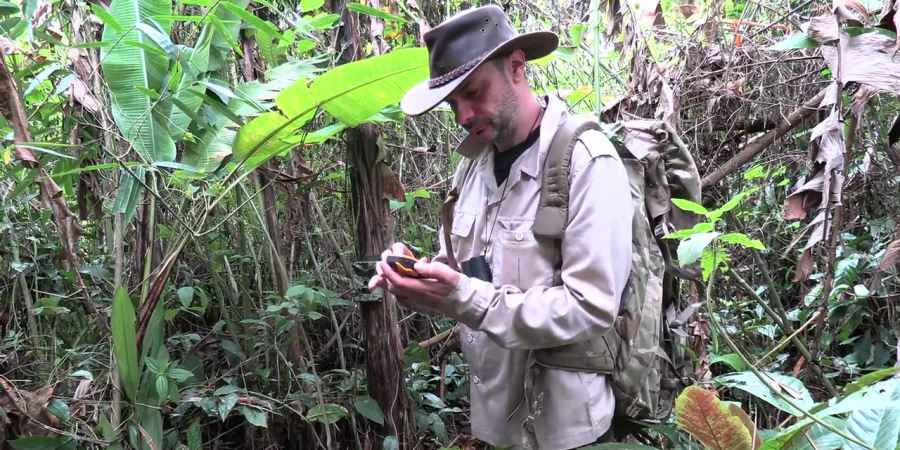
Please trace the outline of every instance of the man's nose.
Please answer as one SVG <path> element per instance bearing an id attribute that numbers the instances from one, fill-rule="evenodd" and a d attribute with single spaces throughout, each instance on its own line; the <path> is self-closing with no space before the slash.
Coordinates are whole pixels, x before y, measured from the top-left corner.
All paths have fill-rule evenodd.
<path id="1" fill-rule="evenodd" d="M 459 104 L 455 111 L 455 117 L 458 124 L 468 129 L 471 123 L 473 116 L 472 109 L 465 105 Z"/>

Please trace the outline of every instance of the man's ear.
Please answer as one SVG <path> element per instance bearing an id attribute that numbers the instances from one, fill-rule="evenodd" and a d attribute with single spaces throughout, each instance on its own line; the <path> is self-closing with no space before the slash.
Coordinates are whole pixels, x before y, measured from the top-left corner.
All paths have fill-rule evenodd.
<path id="1" fill-rule="evenodd" d="M 511 79 L 517 82 L 525 79 L 525 65 L 527 60 L 524 51 L 520 49 L 516 49 L 509 55 L 508 60 L 511 67 Z"/>

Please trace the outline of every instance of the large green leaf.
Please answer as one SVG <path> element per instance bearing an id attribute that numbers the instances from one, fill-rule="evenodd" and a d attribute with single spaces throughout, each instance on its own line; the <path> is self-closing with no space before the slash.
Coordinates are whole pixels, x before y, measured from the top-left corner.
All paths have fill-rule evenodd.
<path id="1" fill-rule="evenodd" d="M 294 135 L 308 122 L 318 108 L 322 107 L 346 125 L 355 126 L 370 118 L 386 106 L 397 103 L 405 92 L 415 84 L 427 76 L 427 52 L 421 48 L 397 50 L 387 54 L 339 66 L 318 77 L 306 88 L 307 79 L 301 79 L 278 95 L 277 104 L 284 109 L 279 112 L 266 113 L 240 128 L 234 147 L 234 154 L 237 161 L 245 161 L 244 169 L 251 170 L 270 158 L 289 149 L 298 143 Z"/>
<path id="2" fill-rule="evenodd" d="M 219 125 L 207 129 L 201 138 L 200 142 L 188 148 L 183 155 L 183 162 L 191 166 L 201 173 L 206 173 L 214 171 L 223 159 L 231 155 L 233 142 L 237 134 L 237 129 L 232 125 Z"/>
<path id="3" fill-rule="evenodd" d="M 349 126 L 353 127 L 362 123 L 386 106 L 397 103 L 410 88 L 428 76 L 427 51 L 423 48 L 398 49 L 387 54 L 339 66 L 323 75 L 314 81 L 311 87 L 317 101 L 323 104 L 326 111 Z"/>
<path id="4" fill-rule="evenodd" d="M 237 38 L 240 29 L 241 21 L 237 16 L 224 7 L 217 7 L 219 2 L 209 2 L 210 5 L 215 5 L 214 10 L 207 16 L 215 32 L 211 44 L 209 68 L 210 71 L 216 71 L 225 67 L 230 56 L 232 49 L 239 46 Z M 243 8 L 248 6 L 250 0 L 235 0 L 230 2 Z"/>
<path id="5" fill-rule="evenodd" d="M 781 41 L 769 47 L 770 50 L 785 50 L 798 49 L 815 48 L 819 46 L 818 42 L 802 32 L 798 32 L 790 35 Z"/>
<path id="6" fill-rule="evenodd" d="M 847 431 L 858 439 L 876 449 L 893 449 L 897 447 L 900 436 L 900 409 L 895 406 L 878 409 L 876 403 L 875 408 L 858 410 L 853 411 L 847 421 Z M 874 391 L 870 401 L 876 402 L 900 401 L 900 379 L 894 378 L 871 386 Z M 866 448 L 852 442 L 846 442 L 847 448 L 851 450 L 863 449 Z"/>
<path id="7" fill-rule="evenodd" d="M 134 308 L 125 288 L 119 288 L 116 292 L 112 307 L 111 325 L 113 345 L 121 384 L 127 396 L 134 401 L 136 397 L 138 387 L 139 373 L 136 338 L 136 320 Z"/>
<path id="8" fill-rule="evenodd" d="M 326 404 L 320 404 L 313 407 L 307 412 L 306 419 L 310 422 L 319 422 L 323 424 L 328 425 L 335 423 L 348 416 L 348 411 L 343 407 L 339 405 L 331 403 Z"/>
<path id="9" fill-rule="evenodd" d="M 214 32 L 211 25 L 206 24 L 202 29 L 194 48 L 187 50 L 187 56 L 180 61 L 181 69 L 181 78 L 174 94 L 175 106 L 172 110 L 170 118 L 170 128 L 173 134 L 173 138 L 178 139 L 186 132 L 194 116 L 202 105 L 204 88 L 202 84 L 198 82 L 208 69 L 211 42 Z"/>
<path id="10" fill-rule="evenodd" d="M 144 168 L 139 166 L 133 166 L 130 171 L 121 170 L 119 177 L 120 181 L 113 209 L 114 213 L 123 213 L 123 219 L 125 224 L 129 223 L 136 213 L 138 202 L 143 191 L 143 186 L 138 180 L 143 180 L 145 175 Z"/>
<path id="11" fill-rule="evenodd" d="M 793 404 L 808 411 L 814 404 L 812 397 L 801 381 L 793 377 L 776 373 L 762 373 L 768 378 L 764 384 L 753 372 L 745 371 L 745 372 L 723 375 L 714 380 L 721 385 L 742 390 L 764 401 L 781 410 L 796 416 L 804 414 L 791 405 L 774 391 L 778 391 L 790 398 Z"/>
<path id="12" fill-rule="evenodd" d="M 258 167 L 268 159 L 292 147 L 292 143 L 288 141 L 294 131 L 293 124 L 279 112 L 269 112 L 261 115 L 241 128 L 235 138 L 233 152 L 239 162 L 243 162 L 243 168 L 248 171 Z M 302 123 L 298 119 L 297 123 Z"/>
<path id="13" fill-rule="evenodd" d="M 706 233 L 698 233 L 690 236 L 680 242 L 677 251 L 679 265 L 683 267 L 691 264 L 700 258 L 707 246 L 716 238 L 721 234 L 717 232 L 708 232 Z"/>
<path id="14" fill-rule="evenodd" d="M 172 15 L 172 0 L 112 0 L 109 11 L 117 26 L 105 26 L 102 34 L 101 65 L 112 100 L 112 112 L 116 123 L 124 136 L 145 159 L 151 162 L 160 161 L 171 161 L 175 159 L 175 145 L 166 126 L 165 117 L 153 114 L 156 103 L 146 92 L 151 91 L 162 92 L 165 85 L 165 78 L 168 72 L 168 60 L 164 52 L 155 52 L 150 50 L 154 44 L 152 39 L 138 29 L 139 25 L 150 21 L 151 17 Z M 159 23 L 161 31 L 167 35 L 170 31 L 168 21 Z M 131 45 L 132 41 L 140 45 Z"/>
<path id="15" fill-rule="evenodd" d="M 354 403 L 354 409 L 368 419 L 381 425 L 384 425 L 384 414 L 381 408 L 378 404 L 376 400 L 369 396 L 365 396 L 361 397 L 358 397 Z"/>

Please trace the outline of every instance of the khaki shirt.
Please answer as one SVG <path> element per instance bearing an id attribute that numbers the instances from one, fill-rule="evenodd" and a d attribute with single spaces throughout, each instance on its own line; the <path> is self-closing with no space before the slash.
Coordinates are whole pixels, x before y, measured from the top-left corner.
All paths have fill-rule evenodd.
<path id="1" fill-rule="evenodd" d="M 464 156 L 476 159 L 460 187 L 450 238 L 457 260 L 461 262 L 484 253 L 493 272 L 493 283 L 464 276 L 439 311 L 461 321 L 460 344 L 470 367 L 471 426 L 474 436 L 496 446 L 535 447 L 543 449 L 566 449 L 592 443 L 609 428 L 614 408 L 614 398 L 605 376 L 594 373 L 553 369 L 535 365 L 530 350 L 563 346 L 606 331 L 613 323 L 630 270 L 632 208 L 630 188 L 622 161 L 602 143 L 599 131 L 585 132 L 574 149 L 570 172 L 569 222 L 562 242 L 536 238 L 531 231 L 540 196 L 542 163 L 552 138 L 567 110 L 561 101 L 551 97 L 540 125 L 540 140 L 517 159 L 503 185 L 496 186 L 491 150 Z M 445 260 L 446 250 L 442 244 L 438 260 Z"/>

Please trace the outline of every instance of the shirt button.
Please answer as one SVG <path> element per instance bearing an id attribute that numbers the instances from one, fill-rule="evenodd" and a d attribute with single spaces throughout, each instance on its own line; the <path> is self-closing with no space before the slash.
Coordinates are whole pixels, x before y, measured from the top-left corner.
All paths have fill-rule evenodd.
<path id="1" fill-rule="evenodd" d="M 467 342 L 468 344 L 472 344 L 475 342 L 476 338 L 475 334 L 473 333 L 468 333 L 467 338 Z"/>

